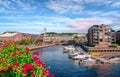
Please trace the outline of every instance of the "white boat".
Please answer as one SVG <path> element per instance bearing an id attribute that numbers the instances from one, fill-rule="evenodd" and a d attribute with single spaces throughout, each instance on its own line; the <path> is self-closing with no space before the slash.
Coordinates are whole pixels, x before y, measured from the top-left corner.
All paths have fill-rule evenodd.
<path id="1" fill-rule="evenodd" d="M 64 47 L 65 50 L 74 50 L 75 48 L 75 47 L 71 45 L 69 46 Z"/>
<path id="2" fill-rule="evenodd" d="M 73 60 L 77 60 L 81 59 L 86 58 L 86 55 L 84 54 L 79 54 L 71 58 L 75 59 Z"/>
<path id="3" fill-rule="evenodd" d="M 120 61 L 120 58 L 117 57 L 109 59 L 110 62 L 116 62 Z"/>
<path id="4" fill-rule="evenodd" d="M 82 60 L 82 62 L 96 62 L 96 60 L 90 57 L 87 58 Z"/>
<path id="5" fill-rule="evenodd" d="M 80 52 L 73 52 L 68 54 L 69 58 L 71 58 L 80 54 Z"/>
<path id="6" fill-rule="evenodd" d="M 64 47 L 64 53 L 69 52 L 77 51 L 76 50 L 76 48 L 75 47 L 70 45 L 71 46 Z"/>
<path id="7" fill-rule="evenodd" d="M 85 64 L 83 65 L 91 66 L 95 64 L 96 62 L 96 60 L 90 57 L 83 59 L 80 61 L 80 64 Z"/>

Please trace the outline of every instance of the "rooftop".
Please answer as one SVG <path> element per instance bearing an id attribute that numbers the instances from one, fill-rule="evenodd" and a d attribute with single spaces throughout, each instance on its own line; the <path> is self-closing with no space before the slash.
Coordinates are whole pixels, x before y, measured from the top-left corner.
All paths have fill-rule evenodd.
<path id="1" fill-rule="evenodd" d="M 7 32 L 2 34 L 1 33 L 0 37 L 6 37 L 13 36 L 19 33 L 9 33 Z"/>

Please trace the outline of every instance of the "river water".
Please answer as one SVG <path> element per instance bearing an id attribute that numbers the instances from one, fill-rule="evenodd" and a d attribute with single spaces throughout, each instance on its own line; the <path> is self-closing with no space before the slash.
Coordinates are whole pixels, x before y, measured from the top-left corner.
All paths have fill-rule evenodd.
<path id="1" fill-rule="evenodd" d="M 57 46 L 55 46 L 44 48 L 37 50 L 40 54 L 40 57 L 42 61 L 46 63 L 46 69 L 47 67 L 50 71 L 52 73 L 56 76 L 54 77 L 120 77 L 120 65 L 119 63 L 113 64 L 109 64 L 99 65 L 95 66 L 97 65 L 90 67 L 92 66 L 80 65 L 79 66 L 78 60 L 73 60 L 68 58 L 68 54 L 67 53 L 63 53 L 63 46 L 59 45 Z"/>

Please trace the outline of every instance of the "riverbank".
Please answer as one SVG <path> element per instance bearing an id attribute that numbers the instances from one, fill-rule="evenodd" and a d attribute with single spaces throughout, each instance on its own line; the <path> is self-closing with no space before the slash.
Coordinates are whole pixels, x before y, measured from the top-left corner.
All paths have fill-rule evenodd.
<path id="1" fill-rule="evenodd" d="M 60 44 L 54 44 L 42 45 L 38 46 L 34 45 L 26 46 L 27 47 L 31 50 L 36 50 L 37 49 L 49 47 L 58 45 L 62 45 L 62 43 L 58 43 Z"/>
<path id="2" fill-rule="evenodd" d="M 34 46 L 27 46 L 30 50 L 34 50 L 42 48 L 50 47 L 51 46 L 55 46 L 57 44 L 51 44 L 47 45 L 39 46 L 32 45 Z"/>

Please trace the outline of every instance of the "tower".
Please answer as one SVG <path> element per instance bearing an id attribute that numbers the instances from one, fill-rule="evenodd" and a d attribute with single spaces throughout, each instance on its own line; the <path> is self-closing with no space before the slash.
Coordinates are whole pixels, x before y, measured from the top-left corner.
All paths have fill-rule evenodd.
<path id="1" fill-rule="evenodd" d="M 46 38 L 45 40 L 46 34 L 46 28 L 44 28 L 43 33 L 43 46 L 47 44 L 45 42 Z"/>

